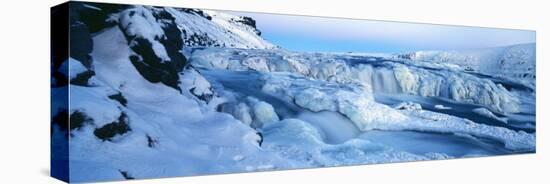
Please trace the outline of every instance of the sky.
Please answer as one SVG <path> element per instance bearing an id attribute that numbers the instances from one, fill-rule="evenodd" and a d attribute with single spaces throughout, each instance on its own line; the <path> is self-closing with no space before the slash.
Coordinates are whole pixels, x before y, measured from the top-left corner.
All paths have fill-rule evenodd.
<path id="1" fill-rule="evenodd" d="M 257 27 L 262 33 L 263 38 L 286 49 L 297 51 L 340 52 L 402 52 L 422 50 L 456 50 L 485 48 L 535 42 L 535 31 L 455 26 L 393 22 L 319 17 L 253 13 L 233 12 L 227 13 L 251 17 L 256 20 Z"/>

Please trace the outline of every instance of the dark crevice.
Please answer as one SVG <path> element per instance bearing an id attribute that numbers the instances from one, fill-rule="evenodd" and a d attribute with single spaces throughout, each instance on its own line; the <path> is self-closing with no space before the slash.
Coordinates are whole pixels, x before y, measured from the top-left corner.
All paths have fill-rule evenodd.
<path id="1" fill-rule="evenodd" d="M 136 179 L 130 175 L 127 171 L 119 170 L 119 171 L 121 174 L 126 180 L 129 180 Z"/>

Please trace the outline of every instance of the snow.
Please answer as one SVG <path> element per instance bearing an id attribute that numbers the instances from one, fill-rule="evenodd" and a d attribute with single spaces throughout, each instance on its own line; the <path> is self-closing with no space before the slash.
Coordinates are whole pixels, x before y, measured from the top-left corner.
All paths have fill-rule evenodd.
<path id="1" fill-rule="evenodd" d="M 456 65 L 463 69 L 467 69 L 482 73 L 489 75 L 507 78 L 529 84 L 532 88 L 535 85 L 533 80 L 536 76 L 535 70 L 536 60 L 535 56 L 536 56 L 535 50 L 536 44 L 533 43 L 529 44 L 524 44 L 501 47 L 470 50 L 446 51 L 419 51 L 408 54 L 411 60 L 418 61 L 441 63 L 452 64 Z"/>
<path id="2" fill-rule="evenodd" d="M 181 71 L 180 80 L 180 88 L 187 90 L 185 91 L 190 91 L 194 94 L 198 96 L 209 95 L 213 95 L 213 93 L 211 90 L 211 86 L 209 82 L 201 75 L 195 70 L 191 68 L 192 69 L 187 69 L 182 72 Z"/>
<path id="3" fill-rule="evenodd" d="M 253 170 L 265 169 L 266 163 L 282 167 L 286 164 L 269 153 L 262 152 L 258 147 L 259 137 L 253 129 L 227 114 L 217 112 L 193 98 L 189 93 L 180 94 L 177 90 L 158 83 L 150 83 L 141 76 L 128 59 L 132 51 L 126 43 L 124 36 L 118 27 L 112 27 L 94 37 L 94 48 L 92 53 L 93 65 L 100 83 L 95 87 L 70 86 L 71 99 L 70 104 L 71 111 L 78 110 L 93 118 L 93 125 L 86 125 L 78 131 L 73 131 L 70 144 L 71 181 L 97 181 L 117 179 L 123 179 L 119 171 L 125 171 L 136 178 L 165 177 L 242 171 L 251 166 Z M 94 129 L 115 120 L 122 112 L 126 113 L 131 130 L 115 141 L 102 141 L 93 134 Z M 106 97 L 119 90 L 128 101 L 127 107 Z M 159 143 L 153 148 L 147 146 L 147 136 L 153 137 Z M 208 85 L 197 76 L 194 84 L 204 87 Z M 239 155 L 248 155 L 239 162 L 233 159 Z M 189 75 L 199 75 L 190 71 Z M 191 165 L 201 167 L 188 167 Z M 211 158 L 217 158 L 214 162 Z"/>
<path id="4" fill-rule="evenodd" d="M 213 19 L 209 20 L 196 14 L 188 13 L 172 8 L 165 8 L 175 19 L 175 21 L 179 28 L 185 32 L 183 38 L 185 41 L 187 46 L 201 46 L 235 48 L 264 49 L 274 49 L 276 46 L 266 41 L 262 38 L 254 33 L 255 29 L 237 22 L 242 17 L 235 16 L 220 12 L 210 11 L 203 11 Z M 207 37 L 207 42 L 201 42 L 198 40 L 192 39 L 193 35 Z"/>
<path id="5" fill-rule="evenodd" d="M 93 120 L 70 133 L 70 182 L 84 182 L 123 179 L 122 171 L 135 178 L 182 176 L 272 170 L 457 158 L 536 151 L 536 134 L 509 128 L 507 121 L 534 122 L 535 92 L 508 90 L 503 83 L 475 72 L 501 75 L 508 80 L 519 80 L 521 84 L 529 84 L 530 75 L 514 74 L 513 66 L 518 66 L 517 72 L 527 70 L 531 65 L 531 46 L 527 45 L 480 51 L 477 58 L 459 54 L 427 54 L 419 52 L 409 59 L 386 54 L 348 53 L 307 53 L 284 50 L 262 39 L 253 27 L 242 23 L 243 18 L 219 12 L 143 6 L 133 6 L 110 17 L 121 25 L 107 28 L 93 36 L 92 66 L 87 68 L 72 58 L 63 64 L 71 79 L 88 69 L 95 72 L 92 86 L 70 86 L 52 89 L 52 98 L 61 100 L 52 102 L 52 116 L 67 106 L 63 96 L 70 95 L 69 112 L 80 111 Z M 177 75 L 181 91 L 161 83 L 152 83 L 144 78 L 128 58 L 136 52 L 130 48 L 136 43 L 128 43 L 125 34 L 149 40 L 156 55 L 164 61 L 170 61 L 166 49 L 158 40 L 165 37 L 162 20 L 157 20 L 153 13 L 164 9 L 170 14 L 181 31 L 186 48 L 181 49 L 190 63 Z M 99 139 L 94 133 L 96 129 L 117 121 L 123 114 L 130 130 L 110 140 Z M 463 109 L 452 104 L 468 106 L 467 112 L 503 122 L 496 125 L 478 122 L 444 113 Z M 402 96 L 398 102 L 390 106 L 374 100 L 381 94 Z M 505 58 L 499 70 L 489 70 L 481 60 Z M 450 102 L 424 103 L 416 101 L 412 97 L 437 98 Z M 109 96 L 119 94 L 128 102 L 123 104 Z M 474 73 L 465 70 L 464 65 L 475 69 Z M 500 70 L 512 72 L 504 75 Z M 54 133 L 62 132 L 54 128 Z"/>
<path id="6" fill-rule="evenodd" d="M 412 102 L 402 102 L 402 103 L 395 105 L 393 108 L 401 110 L 422 110 L 422 108 L 420 104 Z"/>
<path id="7" fill-rule="evenodd" d="M 69 57 L 68 61 L 63 63 L 59 71 L 69 71 L 68 77 L 71 79 L 75 78 L 78 74 L 82 73 L 88 70 L 85 66 L 81 64 L 81 62 Z"/>
<path id="8" fill-rule="evenodd" d="M 152 44 L 152 48 L 157 56 L 161 58 L 163 62 L 164 61 L 170 61 L 170 58 L 167 53 L 165 47 L 157 40 L 164 37 L 164 32 L 161 26 L 161 23 L 157 22 L 151 11 L 151 7 L 136 6 L 136 7 L 126 10 L 120 13 L 119 17 L 119 21 L 121 26 L 125 31 L 128 35 L 134 36 L 148 40 Z M 130 43 L 130 47 L 131 46 L 138 43 Z"/>
<path id="9" fill-rule="evenodd" d="M 93 117 L 93 122 L 96 127 L 101 127 L 109 123 L 116 121 L 120 115 L 121 111 L 116 104 L 111 101 L 105 97 L 114 92 L 110 88 L 98 87 L 89 88 L 71 85 L 69 89 L 70 93 L 69 100 L 70 114 L 76 111 L 82 112 L 86 114 L 86 116 Z"/>

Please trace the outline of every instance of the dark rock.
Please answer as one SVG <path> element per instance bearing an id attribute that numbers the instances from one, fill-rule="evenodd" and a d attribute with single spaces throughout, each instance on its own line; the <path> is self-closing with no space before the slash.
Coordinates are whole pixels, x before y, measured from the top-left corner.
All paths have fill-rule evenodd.
<path id="1" fill-rule="evenodd" d="M 67 134 L 68 134 L 69 130 L 68 131 L 69 126 L 69 122 L 68 120 L 69 115 L 67 110 L 65 109 L 60 111 L 55 115 L 53 116 L 52 121 L 52 125 L 58 125 L 58 126 L 60 129 L 61 130 Z"/>
<path id="2" fill-rule="evenodd" d="M 87 2 L 71 2 L 71 10 L 74 10 L 74 12 L 71 12 L 71 16 L 76 20 L 83 22 L 87 27 L 90 33 L 96 33 L 106 28 L 111 27 L 116 25 L 116 21 L 109 20 L 109 16 L 114 13 L 117 13 L 131 6 L 128 5 L 116 4 L 97 3 Z M 100 9 L 88 8 L 93 6 Z M 89 6 L 89 7 L 83 6 L 85 5 Z"/>
<path id="3" fill-rule="evenodd" d="M 256 21 L 253 18 L 245 16 L 241 16 L 242 19 L 238 20 L 235 20 L 235 21 L 249 26 L 254 29 L 255 34 L 258 34 L 256 35 L 261 36 L 261 31 L 257 29 L 256 25 Z"/>
<path id="4" fill-rule="evenodd" d="M 240 20 L 236 20 L 236 21 L 244 24 L 249 26 L 253 28 L 256 28 L 256 21 L 250 17 L 245 16 L 241 16 L 242 19 Z"/>
<path id="5" fill-rule="evenodd" d="M 212 17 L 208 15 L 203 11 L 199 9 L 182 8 L 175 8 L 178 10 L 186 13 L 198 15 L 206 19 L 211 20 L 212 20 Z"/>
<path id="6" fill-rule="evenodd" d="M 100 128 L 96 128 L 94 131 L 94 135 L 103 141 L 112 141 L 112 138 L 116 136 L 117 135 L 122 135 L 132 130 L 131 129 L 129 125 L 127 116 L 125 113 L 121 113 L 117 121 L 107 124 Z"/>
<path id="7" fill-rule="evenodd" d="M 147 135 L 146 134 L 147 142 L 148 147 L 152 148 L 157 147 L 155 146 L 159 143 L 158 142 L 157 140 L 152 138 L 151 136 Z"/>
<path id="8" fill-rule="evenodd" d="M 86 124 L 89 124 L 93 122 L 93 119 L 89 118 L 85 113 L 78 111 L 74 111 L 70 116 L 70 120 L 69 123 L 71 132 L 73 130 L 78 130 Z"/>
<path id="9" fill-rule="evenodd" d="M 261 146 L 263 142 L 263 134 L 260 132 L 256 132 L 256 133 L 260 138 L 260 140 L 258 140 L 258 144 L 261 148 Z"/>
<path id="10" fill-rule="evenodd" d="M 181 52 L 184 45 L 182 38 L 182 33 L 174 21 L 175 19 L 170 13 L 163 9 L 152 9 L 153 16 L 154 16 L 158 23 L 163 25 L 162 28 L 165 34 L 163 37 L 158 37 L 153 41 L 157 41 L 164 46 L 170 60 L 168 61 L 164 61 L 153 51 L 151 40 L 149 40 L 133 35 L 127 31 L 125 25 L 119 25 L 125 36 L 128 43 L 133 43 L 130 47 L 137 55 L 133 55 L 129 58 L 140 74 L 149 82 L 156 83 L 160 82 L 181 92 L 179 85 L 179 73 L 187 63 L 186 59 Z M 136 16 L 144 16 L 142 15 L 133 15 Z"/>
<path id="11" fill-rule="evenodd" d="M 87 71 L 77 74 L 77 76 L 71 79 L 70 82 L 71 84 L 81 86 L 90 86 L 89 81 L 89 79 L 95 75 L 95 72 L 91 70 L 87 70 Z"/>
<path id="12" fill-rule="evenodd" d="M 121 105 L 125 106 L 127 105 L 127 101 L 124 96 L 123 96 L 121 92 L 119 92 L 119 93 L 108 96 L 108 98 L 119 102 Z"/>
<path id="13" fill-rule="evenodd" d="M 51 16 L 50 37 L 51 55 L 50 62 L 51 78 L 56 82 L 51 84 L 52 87 L 60 87 L 68 85 L 68 77 L 62 73 L 68 73 L 67 69 L 63 69 L 67 71 L 58 71 L 63 63 L 68 60 L 69 54 L 68 49 L 69 51 L 69 11 L 68 4 L 62 4 L 62 5 L 51 8 Z"/>
<path id="14" fill-rule="evenodd" d="M 86 25 L 80 21 L 71 19 L 70 36 L 69 34 L 70 40 L 70 57 L 74 58 L 83 64 L 87 69 L 91 68 L 92 59 L 90 55 L 92 51 L 93 47 L 93 41 Z"/>

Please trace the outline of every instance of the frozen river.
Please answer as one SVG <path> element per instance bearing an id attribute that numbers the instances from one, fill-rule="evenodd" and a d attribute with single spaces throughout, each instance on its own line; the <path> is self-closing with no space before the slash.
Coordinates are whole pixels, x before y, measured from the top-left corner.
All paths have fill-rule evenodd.
<path id="1" fill-rule="evenodd" d="M 281 119 L 293 118 L 302 120 L 312 125 L 322 132 L 325 144 L 341 144 L 352 139 L 363 139 L 397 150 L 417 154 L 442 153 L 449 156 L 458 157 L 481 155 L 496 155 L 513 153 L 504 147 L 504 144 L 496 140 L 452 133 L 441 133 L 406 130 L 400 131 L 385 131 L 379 130 L 361 131 L 345 116 L 337 112 L 326 111 L 316 112 L 311 112 L 281 98 L 264 93 L 261 89 L 262 84 L 261 73 L 253 71 L 204 70 L 200 71 L 218 92 L 222 90 L 241 96 L 251 96 L 271 104 Z M 534 132 L 532 126 L 518 126 L 524 124 L 535 124 L 530 118 L 510 118 L 507 123 L 476 113 L 472 110 L 482 106 L 455 102 L 450 100 L 433 97 L 424 97 L 394 94 L 390 95 L 375 94 L 375 100 L 380 103 L 392 106 L 404 101 L 412 102 L 420 104 L 424 110 L 437 112 L 468 119 L 477 123 L 497 126 L 519 131 Z M 505 115 L 495 113 L 499 118 Z M 531 116 L 529 114 L 515 116 Z M 263 140 L 267 143 L 271 140 Z"/>

